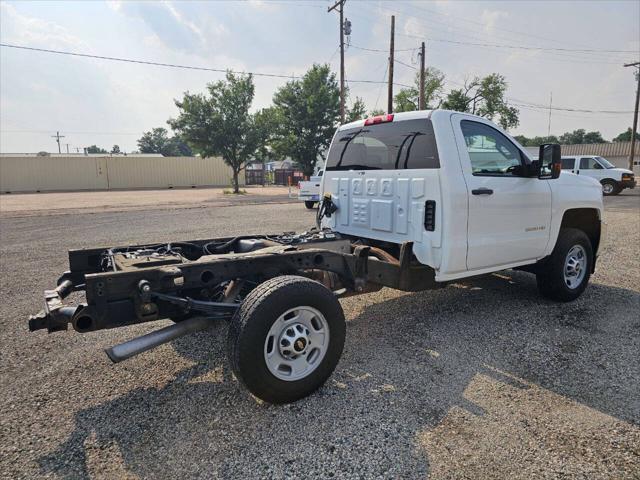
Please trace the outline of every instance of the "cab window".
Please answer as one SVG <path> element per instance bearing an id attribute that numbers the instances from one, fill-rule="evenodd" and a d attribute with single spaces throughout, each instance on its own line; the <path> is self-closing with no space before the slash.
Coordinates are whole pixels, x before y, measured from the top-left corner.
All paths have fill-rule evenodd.
<path id="1" fill-rule="evenodd" d="M 522 164 L 522 155 L 519 149 L 505 136 L 497 130 L 487 125 L 472 121 L 462 120 L 461 127 L 471 162 L 472 174 L 478 176 L 486 175 L 491 176 L 513 176 L 513 168 Z"/>
<path id="2" fill-rule="evenodd" d="M 560 168 L 567 170 L 572 170 L 574 167 L 575 163 L 575 159 L 573 158 L 562 158 L 561 163 L 562 161 L 562 167 Z"/>
<path id="3" fill-rule="evenodd" d="M 417 119 L 413 120 L 395 121 L 338 131 L 328 152 L 326 170 L 354 170 L 381 169 L 386 170 L 439 168 L 439 160 L 433 127 L 429 119 Z"/>
<path id="4" fill-rule="evenodd" d="M 592 157 L 584 157 L 580 159 L 580 169 L 603 169 L 602 165 L 601 165 Z"/>

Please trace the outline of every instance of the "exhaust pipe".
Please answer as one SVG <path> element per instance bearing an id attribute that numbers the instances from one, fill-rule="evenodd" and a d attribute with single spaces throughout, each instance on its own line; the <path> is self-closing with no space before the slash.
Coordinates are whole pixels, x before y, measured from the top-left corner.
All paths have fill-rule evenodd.
<path id="1" fill-rule="evenodd" d="M 212 325 L 215 319 L 203 317 L 195 317 L 149 333 L 120 344 L 116 345 L 105 350 L 106 354 L 113 363 L 117 363 L 132 357 L 136 355 L 188 334 L 203 330 Z"/>

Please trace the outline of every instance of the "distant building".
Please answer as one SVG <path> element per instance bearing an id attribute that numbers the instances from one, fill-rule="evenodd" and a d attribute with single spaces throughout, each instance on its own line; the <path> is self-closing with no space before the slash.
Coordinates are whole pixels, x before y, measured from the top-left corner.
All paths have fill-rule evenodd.
<path id="1" fill-rule="evenodd" d="M 614 142 L 610 143 L 561 145 L 562 155 L 573 155 L 602 156 L 617 167 L 624 168 L 628 168 L 628 163 L 631 147 L 631 142 Z M 634 160 L 634 170 L 637 170 L 640 165 L 640 144 L 636 141 L 636 152 Z M 537 158 L 538 154 L 538 147 L 524 147 L 533 157 Z"/>
<path id="2" fill-rule="evenodd" d="M 35 153 L 0 153 L 0 157 L 39 157 L 37 156 L 46 157 L 117 157 L 163 157 L 163 155 L 158 153 L 145 154 L 137 153 L 118 153 L 120 154 L 102 153 L 89 154 L 81 153 L 60 153 L 39 152 Z"/>

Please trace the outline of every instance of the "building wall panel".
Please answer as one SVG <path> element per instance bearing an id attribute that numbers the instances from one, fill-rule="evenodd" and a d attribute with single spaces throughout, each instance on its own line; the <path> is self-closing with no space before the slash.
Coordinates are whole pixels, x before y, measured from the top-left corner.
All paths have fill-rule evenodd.
<path id="1" fill-rule="evenodd" d="M 162 188 L 199 186 L 230 186 L 232 178 L 232 170 L 219 158 L 181 157 L 161 157 L 107 156 L 103 157 L 85 156 L 52 156 L 48 157 L 10 156 L 1 156 L 0 161 L 0 192 L 39 191 L 91 190 Z M 244 184 L 245 179 L 243 171 L 240 176 L 240 183 Z"/>

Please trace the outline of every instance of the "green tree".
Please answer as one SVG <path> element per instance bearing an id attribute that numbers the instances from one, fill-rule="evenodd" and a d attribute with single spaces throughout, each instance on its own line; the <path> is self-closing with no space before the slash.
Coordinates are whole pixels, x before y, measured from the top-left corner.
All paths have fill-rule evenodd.
<path id="1" fill-rule="evenodd" d="M 575 144 L 585 144 L 604 143 L 606 142 L 599 131 L 586 132 L 585 129 L 578 129 L 571 132 L 567 132 L 559 137 L 559 142 L 564 145 Z"/>
<path id="2" fill-rule="evenodd" d="M 519 124 L 519 111 L 515 107 L 509 106 L 505 97 L 508 84 L 502 75 L 494 73 L 482 78 L 476 77 L 469 82 L 465 82 L 463 88 L 451 90 L 442 104 L 442 108 L 475 114 L 496 121 L 505 129 L 515 127 Z"/>
<path id="3" fill-rule="evenodd" d="M 544 144 L 548 144 L 559 143 L 559 138 L 553 135 L 547 136 L 538 136 L 531 138 L 521 135 L 517 135 L 513 137 L 523 146 L 538 146 Z"/>
<path id="4" fill-rule="evenodd" d="M 427 67 L 425 70 L 425 82 L 424 86 L 425 104 L 425 109 L 431 109 L 438 108 L 442 101 L 442 97 L 444 90 L 445 76 L 441 71 L 434 67 Z M 394 112 L 414 111 L 419 109 L 419 97 L 420 75 L 417 71 L 414 81 L 415 86 L 401 89 L 394 97 Z"/>
<path id="5" fill-rule="evenodd" d="M 170 137 L 166 128 L 158 127 L 148 132 L 144 132 L 142 136 L 137 142 L 139 148 L 141 153 L 158 153 L 164 156 L 192 156 L 193 153 L 187 144 L 177 135 Z"/>
<path id="6" fill-rule="evenodd" d="M 383 115 L 387 113 L 386 112 L 384 109 L 374 109 L 369 112 L 369 115 L 370 117 Z"/>
<path id="7" fill-rule="evenodd" d="M 362 119 L 366 116 L 366 106 L 362 98 L 356 97 L 352 107 L 347 109 L 346 116 L 346 122 L 350 122 Z"/>
<path id="8" fill-rule="evenodd" d="M 101 148 L 96 146 L 97 145 L 93 145 L 85 148 L 86 152 L 90 154 L 106 154 L 108 153 L 107 150 Z"/>
<path id="9" fill-rule="evenodd" d="M 230 166 L 233 172 L 233 183 L 234 193 L 239 193 L 239 174 L 255 156 L 259 146 L 263 143 L 264 135 L 256 121 L 256 115 L 249 112 L 254 96 L 254 85 L 252 75 L 234 74 L 228 70 L 225 80 L 207 84 L 208 95 L 185 93 L 182 100 L 174 100 L 179 112 L 178 118 L 168 120 L 169 125 L 196 151 L 204 157 L 219 156 Z"/>
<path id="10" fill-rule="evenodd" d="M 330 72 L 330 66 L 314 64 L 305 74 L 302 79 L 289 81 L 275 92 L 273 99 L 273 112 L 269 113 L 275 122 L 271 144 L 275 151 L 283 157 L 289 157 L 300 165 L 305 175 L 311 176 L 316 163 L 321 152 L 327 148 L 332 138 L 339 120 L 339 90 L 334 73 Z"/>
<path id="11" fill-rule="evenodd" d="M 631 127 L 629 127 L 626 131 L 621 133 L 612 140 L 614 142 L 627 142 L 631 141 L 632 131 Z M 635 136 L 636 140 L 640 140 L 640 133 L 636 132 Z"/>
<path id="12" fill-rule="evenodd" d="M 117 144 L 112 147 L 111 154 L 119 154 L 121 153 L 120 148 Z"/>

